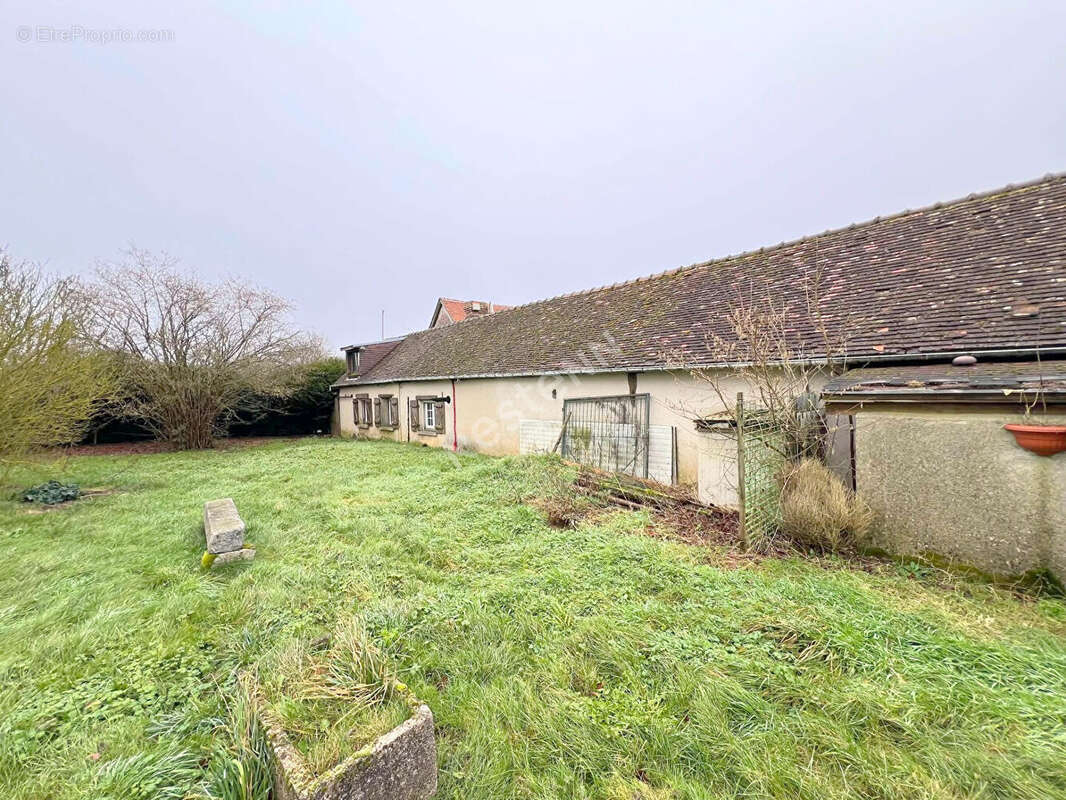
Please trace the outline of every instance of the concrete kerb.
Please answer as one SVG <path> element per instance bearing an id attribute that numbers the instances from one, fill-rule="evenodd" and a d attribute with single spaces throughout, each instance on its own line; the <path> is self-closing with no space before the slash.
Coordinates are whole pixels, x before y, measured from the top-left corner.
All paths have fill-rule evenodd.
<path id="1" fill-rule="evenodd" d="M 423 800 L 435 795 L 437 787 L 437 761 L 433 714 L 427 705 L 423 704 L 401 683 L 395 689 L 403 694 L 412 712 L 407 720 L 349 756 L 336 766 L 321 775 L 314 775 L 278 720 L 264 707 L 257 690 L 255 694 L 258 714 L 265 730 L 271 754 L 273 777 L 273 795 L 276 800 Z"/>

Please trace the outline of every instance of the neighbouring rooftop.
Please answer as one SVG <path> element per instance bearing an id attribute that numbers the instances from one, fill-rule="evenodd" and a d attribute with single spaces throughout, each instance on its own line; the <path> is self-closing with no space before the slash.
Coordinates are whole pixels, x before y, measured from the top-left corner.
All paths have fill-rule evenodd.
<path id="1" fill-rule="evenodd" d="M 438 299 L 429 327 L 433 328 L 460 322 L 470 318 L 489 315 L 511 308 L 511 306 L 476 300 L 459 300 L 443 297 Z"/>

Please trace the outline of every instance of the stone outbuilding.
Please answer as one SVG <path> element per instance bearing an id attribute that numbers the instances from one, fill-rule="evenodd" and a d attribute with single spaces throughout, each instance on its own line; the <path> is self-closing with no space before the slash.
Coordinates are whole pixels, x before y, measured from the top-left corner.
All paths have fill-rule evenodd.
<path id="1" fill-rule="evenodd" d="M 341 435 L 500 455 L 552 451 L 601 468 L 693 487 L 708 504 L 736 505 L 736 442 L 701 431 L 696 421 L 721 417 L 729 398 L 757 396 L 740 367 L 755 360 L 751 342 L 738 333 L 734 314 L 741 299 L 756 313 L 783 314 L 789 362 L 824 366 L 807 380 L 807 391 L 816 395 L 840 368 L 839 350 L 827 346 L 828 339 L 846 343 L 848 366 L 934 374 L 959 355 L 978 358 L 970 394 L 948 394 L 940 383 L 916 385 L 909 400 L 859 397 L 857 388 L 833 383 L 830 411 L 856 419 L 854 466 L 849 443 L 834 437 L 833 465 L 886 513 L 882 540 L 894 550 L 939 552 L 1000 573 L 1023 573 L 1044 564 L 1062 564 L 1061 544 L 1047 529 L 1062 525 L 1062 457 L 1043 464 L 1015 446 L 1000 425 L 1020 416 L 1017 398 L 990 386 L 978 402 L 979 378 L 992 362 L 1066 359 L 1066 175 L 1056 175 L 626 282 L 471 316 L 396 339 L 346 348 L 348 372 L 335 383 L 337 426 Z"/>
<path id="2" fill-rule="evenodd" d="M 855 488 L 875 509 L 878 519 L 872 545 L 891 553 L 920 555 L 971 566 L 998 577 L 1016 578 L 1045 569 L 1066 582 L 1066 454 L 1044 457 L 1022 448 L 1004 425 L 1011 423 L 1066 425 L 1066 362 L 1008 362 L 954 366 L 950 364 L 857 369 L 829 381 L 822 392 L 827 412 L 853 419 Z"/>

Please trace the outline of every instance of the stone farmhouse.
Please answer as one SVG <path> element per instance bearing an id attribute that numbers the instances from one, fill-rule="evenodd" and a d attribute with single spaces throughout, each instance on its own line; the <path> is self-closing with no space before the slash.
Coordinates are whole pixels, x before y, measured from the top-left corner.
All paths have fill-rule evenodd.
<path id="1" fill-rule="evenodd" d="M 1053 562 L 1066 574 L 1066 535 L 1056 538 L 1047 529 L 1066 530 L 1066 455 L 1047 460 L 1051 474 L 1036 478 L 1034 456 L 1018 448 L 1001 424 L 1024 414 L 1022 384 L 1031 388 L 1035 369 L 1063 372 L 1057 361 L 1066 357 L 1066 175 L 1056 175 L 752 251 L 620 283 L 509 308 L 484 306 L 456 321 L 450 300 L 439 300 L 430 328 L 396 339 L 345 348 L 349 373 L 335 384 L 341 434 L 497 454 L 559 450 L 569 457 L 664 482 L 692 484 L 707 503 L 736 504 L 735 442 L 697 423 L 723 411 L 721 398 L 749 388 L 736 374 L 746 350 L 731 322 L 731 309 L 746 297 L 788 312 L 794 358 L 818 361 L 835 355 L 811 388 L 824 394 L 825 410 L 845 421 L 845 435 L 835 437 L 833 459 L 842 476 L 879 506 L 887 550 L 940 551 L 997 571 L 1020 572 Z M 913 501 L 915 469 L 924 476 L 921 492 L 940 485 L 948 495 L 929 501 L 952 504 L 974 495 L 966 526 L 941 520 L 952 541 L 922 541 L 922 511 Z M 971 529 L 994 502 L 999 543 Z M 1062 417 L 1065 394 L 1046 391 L 1042 408 L 1050 420 Z M 825 326 L 846 336 L 846 359 L 826 351 Z M 810 319 L 811 287 L 817 285 L 818 325 Z M 691 370 L 716 376 L 717 392 Z M 951 366 L 960 355 L 977 364 Z M 951 465 L 965 457 L 968 473 Z M 1059 488 L 1035 488 L 1040 479 Z"/>

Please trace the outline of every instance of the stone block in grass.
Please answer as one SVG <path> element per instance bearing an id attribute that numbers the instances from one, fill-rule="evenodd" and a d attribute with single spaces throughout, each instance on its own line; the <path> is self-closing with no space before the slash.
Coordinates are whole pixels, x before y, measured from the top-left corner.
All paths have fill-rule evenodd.
<path id="1" fill-rule="evenodd" d="M 230 498 L 207 501 L 204 506 L 204 527 L 208 554 L 219 554 L 242 550 L 245 524 L 238 513 L 234 501 Z"/>
<path id="2" fill-rule="evenodd" d="M 435 795 L 437 787 L 437 762 L 433 715 L 429 707 L 410 696 L 409 703 L 412 713 L 408 719 L 320 775 L 315 775 L 280 723 L 265 708 L 258 709 L 271 751 L 273 774 L 273 797 L 277 800 L 423 800 Z"/>
<path id="3" fill-rule="evenodd" d="M 233 563 L 244 561 L 250 561 L 254 559 L 256 552 L 254 548 L 249 547 L 245 547 L 239 550 L 216 554 L 206 553 L 202 563 L 208 568 L 213 569 Z"/>

